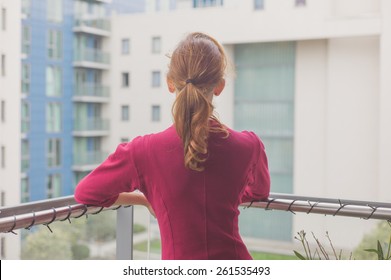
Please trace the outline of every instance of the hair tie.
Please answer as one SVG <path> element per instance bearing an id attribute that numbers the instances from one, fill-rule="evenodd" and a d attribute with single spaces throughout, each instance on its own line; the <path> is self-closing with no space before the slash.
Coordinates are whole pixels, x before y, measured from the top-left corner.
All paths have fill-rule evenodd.
<path id="1" fill-rule="evenodd" d="M 186 84 L 190 84 L 188 83 L 194 84 L 194 80 L 192 79 L 187 79 L 186 82 Z"/>

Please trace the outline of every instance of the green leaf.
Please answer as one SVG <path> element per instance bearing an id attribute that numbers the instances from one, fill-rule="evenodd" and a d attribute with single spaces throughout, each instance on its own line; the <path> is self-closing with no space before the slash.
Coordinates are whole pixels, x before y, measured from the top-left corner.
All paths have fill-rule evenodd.
<path id="1" fill-rule="evenodd" d="M 381 244 L 379 240 L 377 241 L 377 245 L 378 251 L 377 249 L 378 253 L 377 251 L 378 256 L 378 260 L 384 260 L 383 250 Z"/>
<path id="2" fill-rule="evenodd" d="M 378 254 L 378 251 L 374 249 L 366 249 L 363 251 L 375 253 Z"/>
<path id="3" fill-rule="evenodd" d="M 294 250 L 295 251 L 293 251 L 296 256 L 301 260 L 306 260 L 306 258 L 298 252 Z"/>

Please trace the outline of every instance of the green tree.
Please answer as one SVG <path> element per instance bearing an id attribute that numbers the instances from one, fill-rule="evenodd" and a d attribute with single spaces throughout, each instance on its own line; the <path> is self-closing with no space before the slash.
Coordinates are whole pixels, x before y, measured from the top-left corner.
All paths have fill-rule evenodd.
<path id="1" fill-rule="evenodd" d="M 364 237 L 354 252 L 354 259 L 371 260 L 378 260 L 378 254 L 373 252 L 373 250 L 379 250 L 379 245 L 385 254 L 387 254 L 388 249 L 390 245 L 391 231 L 391 226 L 388 222 L 384 221 L 379 223 L 375 229 Z"/>

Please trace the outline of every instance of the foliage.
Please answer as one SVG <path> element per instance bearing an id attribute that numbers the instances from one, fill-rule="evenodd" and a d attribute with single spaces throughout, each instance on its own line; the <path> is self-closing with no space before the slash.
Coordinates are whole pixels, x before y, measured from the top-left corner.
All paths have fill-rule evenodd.
<path id="1" fill-rule="evenodd" d="M 355 250 L 354 255 L 356 259 L 361 259 L 384 260 L 391 259 L 391 223 L 384 221 L 377 225 L 376 229 L 364 236 L 363 240 L 361 242 Z"/>
<path id="2" fill-rule="evenodd" d="M 263 252 L 251 251 L 250 253 L 254 260 L 296 260 L 295 256 L 289 255 L 284 255 L 271 253 Z"/>
<path id="3" fill-rule="evenodd" d="M 115 238 L 116 221 L 115 216 L 115 211 L 106 211 L 102 212 L 97 216 L 90 215 L 87 221 L 86 234 L 89 240 L 90 239 L 101 242 L 111 240 Z"/>
<path id="4" fill-rule="evenodd" d="M 71 248 L 73 259 L 77 260 L 81 260 L 89 258 L 90 254 L 90 250 L 88 246 L 83 244 L 73 244 L 71 247 Z"/>
<path id="5" fill-rule="evenodd" d="M 305 256 L 297 251 L 294 250 L 294 254 L 301 260 L 323 260 L 321 259 L 330 260 L 332 257 L 336 260 L 342 260 L 343 258 L 342 253 L 342 249 L 338 255 L 335 249 L 329 236 L 328 232 L 326 232 L 326 236 L 329 242 L 332 253 L 330 254 L 317 238 L 315 236 L 313 232 L 312 235 L 317 244 L 315 248 L 311 250 L 311 246 L 310 246 L 306 236 L 306 232 L 302 230 L 302 231 L 298 232 L 294 238 L 299 241 L 300 241 L 304 249 Z M 349 258 L 350 260 L 352 257 L 352 253 Z"/>
<path id="6" fill-rule="evenodd" d="M 22 247 L 21 257 L 22 259 L 53 260 L 60 259 L 60 260 L 72 258 L 72 253 L 68 234 L 62 231 L 59 231 L 55 234 L 51 233 L 47 228 L 42 227 L 27 236 Z"/>

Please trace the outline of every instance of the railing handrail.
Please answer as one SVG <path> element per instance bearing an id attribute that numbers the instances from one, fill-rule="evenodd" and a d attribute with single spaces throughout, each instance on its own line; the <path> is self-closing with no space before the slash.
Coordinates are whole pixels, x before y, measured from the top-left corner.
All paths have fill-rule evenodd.
<path id="1" fill-rule="evenodd" d="M 300 196 L 289 194 L 271 193 L 268 201 L 255 201 L 251 203 L 245 203 L 241 206 L 250 207 L 262 208 L 266 210 L 278 210 L 294 212 L 303 212 L 309 214 L 323 214 L 327 215 L 355 217 L 366 219 L 378 219 L 391 221 L 391 203 L 383 202 L 379 202 L 348 200 Z M 107 208 L 83 205 L 76 202 L 73 196 L 68 196 L 57 198 L 21 204 L 17 206 L 5 207 L 0 208 L 0 232 L 13 232 L 18 229 L 25 228 L 31 228 L 32 226 L 41 224 L 48 225 L 55 221 L 81 217 L 86 214 L 95 214 L 103 210 L 112 209 L 118 209 L 118 206 Z"/>

